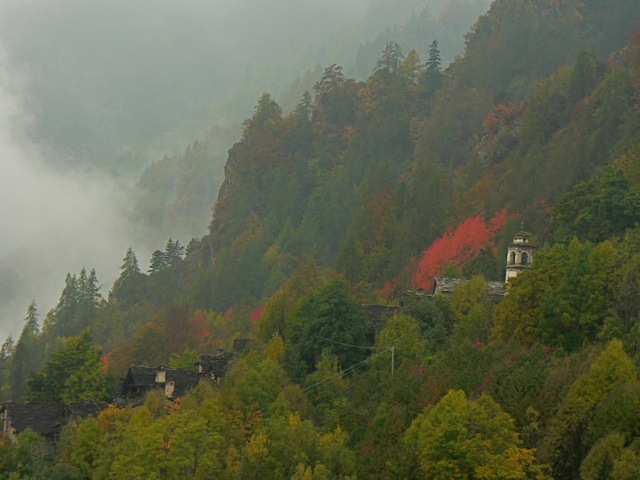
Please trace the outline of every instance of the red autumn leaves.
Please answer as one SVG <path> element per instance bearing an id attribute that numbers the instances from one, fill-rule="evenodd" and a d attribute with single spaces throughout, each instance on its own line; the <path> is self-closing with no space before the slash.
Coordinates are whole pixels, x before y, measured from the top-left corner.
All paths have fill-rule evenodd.
<path id="1" fill-rule="evenodd" d="M 429 290 L 433 287 L 434 277 L 442 274 L 446 268 L 452 265 L 460 266 L 472 258 L 482 249 L 488 247 L 496 248 L 494 241 L 497 235 L 503 228 L 507 219 L 506 210 L 497 211 L 492 219 L 487 221 L 480 215 L 474 216 L 467 219 L 457 227 L 445 231 L 443 235 L 424 250 L 413 276 L 414 287 Z"/>

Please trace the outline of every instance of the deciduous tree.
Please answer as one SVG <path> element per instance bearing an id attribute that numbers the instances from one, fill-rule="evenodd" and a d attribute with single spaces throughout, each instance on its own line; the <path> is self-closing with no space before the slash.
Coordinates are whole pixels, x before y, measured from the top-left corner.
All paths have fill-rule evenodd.
<path id="1" fill-rule="evenodd" d="M 405 444 L 411 461 L 415 462 L 413 474 L 425 479 L 461 478 L 470 479 L 487 479 L 500 478 L 511 479 L 524 478 L 549 479 L 541 467 L 535 464 L 534 451 L 522 448 L 520 439 L 512 420 L 487 394 L 483 395 L 477 400 L 468 400 L 463 392 L 452 390 L 434 407 L 428 408 L 414 420 L 405 437 Z"/>
<path id="2" fill-rule="evenodd" d="M 66 340 L 63 348 L 55 351 L 40 372 L 31 374 L 28 381 L 29 393 L 29 400 L 36 402 L 74 402 L 86 400 L 103 401 L 109 398 L 106 375 L 101 359 L 101 349 L 92 345 L 92 337 L 86 329 L 81 336 L 71 337 Z"/>

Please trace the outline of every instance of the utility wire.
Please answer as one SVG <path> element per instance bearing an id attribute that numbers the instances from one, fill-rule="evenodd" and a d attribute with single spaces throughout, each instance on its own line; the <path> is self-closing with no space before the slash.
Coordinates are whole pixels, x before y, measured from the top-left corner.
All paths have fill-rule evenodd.
<path id="1" fill-rule="evenodd" d="M 345 346 L 354 348 L 367 349 L 387 349 L 391 347 L 384 347 L 368 346 L 364 346 L 349 344 L 332 340 L 331 339 L 320 336 L 318 336 L 319 338 L 329 342 Z"/>
<path id="2" fill-rule="evenodd" d="M 354 348 L 367 349 L 389 349 L 392 347 L 382 346 L 364 346 L 348 344 L 341 342 L 336 341 L 320 336 L 317 337 L 326 341 L 337 344 L 345 346 Z M 401 347 L 405 346 L 414 345 L 422 341 L 431 342 L 445 339 L 451 337 L 451 333 L 447 335 L 433 338 L 424 337 L 408 343 L 397 345 L 399 344 L 393 344 L 397 347 L 399 346 Z"/>
<path id="3" fill-rule="evenodd" d="M 356 364 L 346 369 L 335 374 L 307 387 L 302 390 L 303 393 L 307 393 L 315 389 L 321 385 L 329 381 L 338 376 L 349 373 L 355 369 L 359 368 L 373 359 L 383 354 L 387 351 L 391 351 L 391 348 L 387 348 L 383 351 L 379 352 Z"/>
<path id="4" fill-rule="evenodd" d="M 373 359 L 389 351 L 393 351 L 397 344 L 391 347 L 371 346 L 365 346 L 349 344 L 329 339 L 329 338 L 318 336 L 321 339 L 333 343 L 351 348 L 368 349 L 379 349 L 383 351 L 371 355 L 370 357 L 348 368 L 307 387 L 302 390 L 303 393 L 307 393 L 312 391 L 323 384 L 338 376 L 349 373 L 369 362 Z M 439 337 L 432 339 L 425 338 L 426 342 L 444 339 L 450 337 L 450 334 L 445 336 Z M 414 345 L 422 340 L 417 340 L 413 342 L 408 343 L 403 346 Z"/>

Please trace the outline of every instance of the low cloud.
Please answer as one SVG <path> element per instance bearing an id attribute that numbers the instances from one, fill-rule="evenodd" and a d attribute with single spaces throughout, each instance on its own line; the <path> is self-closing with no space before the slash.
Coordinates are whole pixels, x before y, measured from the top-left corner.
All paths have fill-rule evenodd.
<path id="1" fill-rule="evenodd" d="M 41 321 L 55 304 L 64 285 L 64 278 L 67 272 L 78 273 L 83 266 L 95 268 L 102 285 L 102 293 L 106 294 L 118 272 L 121 260 L 129 244 L 131 229 L 123 219 L 124 189 L 112 182 L 95 178 L 88 172 L 53 170 L 51 155 L 45 148 L 30 140 L 28 135 L 30 120 L 23 108 L 22 93 L 25 87 L 24 78 L 9 64 L 6 54 L 0 48 L 0 335 L 3 339 L 11 333 L 15 337 L 19 336 L 28 305 L 33 299 L 38 303 Z"/>

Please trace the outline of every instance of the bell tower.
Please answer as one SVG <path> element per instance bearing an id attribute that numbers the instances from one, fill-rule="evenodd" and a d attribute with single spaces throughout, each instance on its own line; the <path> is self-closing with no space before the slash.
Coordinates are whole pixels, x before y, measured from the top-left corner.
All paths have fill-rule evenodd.
<path id="1" fill-rule="evenodd" d="M 533 261 L 534 251 L 536 247 L 530 243 L 530 239 L 531 235 L 526 232 L 522 231 L 514 235 L 512 243 L 508 246 L 507 253 L 507 260 L 505 282 L 506 283 L 512 278 L 516 277 L 522 271 L 531 267 Z"/>

